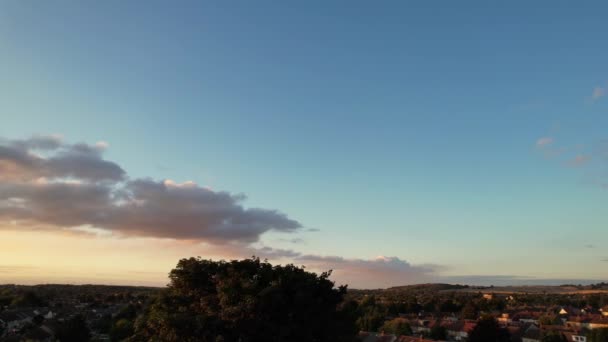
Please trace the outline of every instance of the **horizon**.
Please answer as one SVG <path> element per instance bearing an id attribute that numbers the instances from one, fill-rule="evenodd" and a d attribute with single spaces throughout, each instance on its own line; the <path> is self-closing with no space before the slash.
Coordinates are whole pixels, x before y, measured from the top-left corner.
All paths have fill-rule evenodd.
<path id="1" fill-rule="evenodd" d="M 347 5 L 314 1 L 300 4 L 272 2 L 223 4 L 188 1 L 177 7 L 160 2 L 28 3 L 9 1 L 0 3 L 1 74 L 0 113 L 0 284 L 76 283 L 166 286 L 168 272 L 183 258 L 198 256 L 214 260 L 259 257 L 275 264 L 292 263 L 318 273 L 333 269 L 331 280 L 355 288 L 385 288 L 412 284 L 445 283 L 478 286 L 592 284 L 608 280 L 608 216 L 604 214 L 608 195 L 608 46 L 604 45 L 606 3 L 518 2 L 498 5 L 481 2 L 433 4 L 387 2 L 382 6 L 356 1 Z"/>

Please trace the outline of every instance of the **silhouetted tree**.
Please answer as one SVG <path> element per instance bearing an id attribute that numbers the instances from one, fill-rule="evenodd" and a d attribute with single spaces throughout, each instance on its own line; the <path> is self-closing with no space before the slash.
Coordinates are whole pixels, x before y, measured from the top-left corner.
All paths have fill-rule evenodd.
<path id="1" fill-rule="evenodd" d="M 446 340 L 447 338 L 447 332 L 446 328 L 441 326 L 438 323 L 431 328 L 429 333 L 429 337 L 434 340 Z"/>
<path id="2" fill-rule="evenodd" d="M 589 332 L 587 341 L 590 342 L 608 342 L 608 328 L 595 328 L 597 329 L 593 329 Z"/>
<path id="3" fill-rule="evenodd" d="M 32 320 L 33 324 L 37 325 L 35 326 L 40 326 L 44 321 L 44 317 L 42 315 L 38 314 L 39 315 L 34 316 Z"/>
<path id="4" fill-rule="evenodd" d="M 31 291 L 26 291 L 13 299 L 10 306 L 17 307 L 36 307 L 45 306 L 46 304 L 35 292 Z"/>
<path id="5" fill-rule="evenodd" d="M 541 342 L 567 342 L 567 339 L 560 332 L 556 331 L 550 331 L 545 333 L 544 332 L 543 338 L 542 336 Z"/>
<path id="6" fill-rule="evenodd" d="M 346 311 L 338 310 L 346 291 L 345 285 L 334 289 L 334 283 L 329 280 L 330 273 L 314 274 L 293 265 L 274 266 L 257 258 L 227 262 L 190 258 L 180 260 L 176 268 L 170 272 L 170 285 L 135 323 L 136 334 L 131 340 L 160 341 L 227 341 L 352 341 L 356 332 L 351 316 Z"/>
<path id="7" fill-rule="evenodd" d="M 461 312 L 461 318 L 464 319 L 477 319 L 478 315 L 477 310 L 473 303 L 469 302 L 466 303 Z"/>
<path id="8" fill-rule="evenodd" d="M 134 331 L 133 322 L 130 320 L 125 318 L 121 318 L 114 323 L 111 328 L 109 334 L 112 341 L 121 341 L 133 335 Z"/>
<path id="9" fill-rule="evenodd" d="M 491 316 L 485 316 L 480 319 L 474 329 L 470 332 L 469 337 L 469 342 L 507 342 L 510 340 L 508 331 L 506 329 L 500 328 L 496 319 Z"/>
<path id="10" fill-rule="evenodd" d="M 64 342 L 84 342 L 89 341 L 90 337 L 90 333 L 89 329 L 86 324 L 84 317 L 80 315 L 77 315 L 70 319 L 60 326 L 56 332 L 56 337 L 59 341 Z"/>

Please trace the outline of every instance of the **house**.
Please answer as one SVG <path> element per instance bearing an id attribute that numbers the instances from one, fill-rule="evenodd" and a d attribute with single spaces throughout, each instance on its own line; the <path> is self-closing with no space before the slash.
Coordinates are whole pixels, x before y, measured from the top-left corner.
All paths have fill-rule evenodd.
<path id="1" fill-rule="evenodd" d="M 521 325 L 508 325 L 506 328 L 509 333 L 509 334 L 511 341 L 522 341 L 523 334 L 523 330 Z"/>
<path id="2" fill-rule="evenodd" d="M 587 342 L 587 340 L 586 336 L 579 334 L 581 333 L 569 332 L 564 332 L 563 334 L 568 342 Z"/>
<path id="3" fill-rule="evenodd" d="M 32 317 L 25 311 L 18 311 L 8 311 L 0 312 L 0 320 L 5 328 L 7 333 L 18 330 L 28 323 L 32 322 Z"/>
<path id="4" fill-rule="evenodd" d="M 512 320 L 509 313 L 502 313 L 500 317 L 497 318 L 497 321 L 503 325 L 506 325 L 512 322 Z"/>
<path id="5" fill-rule="evenodd" d="M 451 340 L 458 341 L 462 341 L 467 339 L 470 331 L 476 326 L 476 322 L 471 320 L 459 321 L 453 321 L 445 320 L 440 323 L 442 327 L 446 329 L 447 333 Z"/>
<path id="6" fill-rule="evenodd" d="M 414 336 L 399 336 L 399 338 L 395 341 L 398 342 L 434 342 L 434 341 L 426 339 L 424 339 L 421 335 L 420 337 Z"/>
<path id="7" fill-rule="evenodd" d="M 541 330 L 535 325 L 531 324 L 524 332 L 522 338 L 522 342 L 540 342 L 541 340 Z"/>
<path id="8" fill-rule="evenodd" d="M 430 329 L 434 325 L 436 321 L 434 320 L 413 320 L 409 322 L 413 333 L 416 335 L 426 334 L 430 333 Z"/>
<path id="9" fill-rule="evenodd" d="M 534 342 L 541 341 L 544 336 L 550 333 L 555 333 L 559 334 L 564 337 L 566 341 L 573 342 L 586 342 L 587 340 L 585 336 L 578 330 L 563 326 L 557 325 L 545 325 L 539 328 L 532 327 L 527 330 L 524 334 L 522 341 L 525 342 Z"/>
<path id="10" fill-rule="evenodd" d="M 392 334 L 388 334 L 371 332 L 365 332 L 363 331 L 358 333 L 358 339 L 362 342 L 396 342 L 397 340 L 397 336 Z"/>
<path id="11" fill-rule="evenodd" d="M 583 328 L 590 329 L 604 328 L 608 328 L 608 320 L 606 317 L 599 315 L 588 315 L 584 317 L 570 317 L 566 322 L 566 326 L 574 328 L 577 330 L 579 330 Z"/>
<path id="12" fill-rule="evenodd" d="M 35 327 L 35 328 L 28 330 L 23 336 L 23 337 L 26 341 L 30 341 L 51 342 L 53 339 L 53 334 L 46 330 L 41 327 Z"/>

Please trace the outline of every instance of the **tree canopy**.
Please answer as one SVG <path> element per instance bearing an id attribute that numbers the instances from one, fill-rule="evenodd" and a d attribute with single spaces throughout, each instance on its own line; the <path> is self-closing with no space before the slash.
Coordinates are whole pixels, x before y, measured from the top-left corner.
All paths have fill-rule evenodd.
<path id="1" fill-rule="evenodd" d="M 64 342 L 84 342 L 89 341 L 91 336 L 90 331 L 83 316 L 79 315 L 76 315 L 61 325 L 56 333 L 56 337 L 59 341 Z"/>
<path id="2" fill-rule="evenodd" d="M 341 307 L 346 286 L 335 288 L 333 282 L 329 280 L 330 272 L 315 274 L 293 265 L 274 266 L 255 257 L 250 259 L 229 261 L 214 261 L 197 258 L 182 259 L 169 275 L 171 281 L 168 287 L 135 323 L 135 335 L 132 340 L 160 341 L 352 341 L 356 333 L 352 315 Z"/>
<path id="3" fill-rule="evenodd" d="M 588 338 L 588 342 L 608 342 L 608 328 L 598 328 L 596 329 L 592 329 L 589 333 Z"/>
<path id="4" fill-rule="evenodd" d="M 469 342 L 506 342 L 510 341 L 509 334 L 507 330 L 500 327 L 498 323 L 494 317 L 490 316 L 486 316 L 479 319 L 474 329 L 470 332 L 469 337 Z"/>

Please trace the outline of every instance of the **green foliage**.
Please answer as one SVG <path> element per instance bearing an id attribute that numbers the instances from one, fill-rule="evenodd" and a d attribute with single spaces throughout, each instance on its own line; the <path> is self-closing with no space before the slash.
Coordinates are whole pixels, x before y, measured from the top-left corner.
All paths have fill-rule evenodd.
<path id="1" fill-rule="evenodd" d="M 81 315 L 77 315 L 72 318 L 60 326 L 56 333 L 56 337 L 59 341 L 64 342 L 84 342 L 89 341 L 91 336 L 85 320 Z"/>
<path id="2" fill-rule="evenodd" d="M 124 307 L 114 316 L 114 320 L 116 321 L 122 319 L 128 319 L 132 320 L 136 318 L 137 314 L 137 309 L 138 309 L 135 305 L 131 304 L 129 304 Z"/>
<path id="3" fill-rule="evenodd" d="M 116 321 L 112 326 L 110 330 L 110 335 L 111 341 L 122 341 L 132 336 L 134 332 L 134 323 L 130 319 L 123 318 Z"/>
<path id="4" fill-rule="evenodd" d="M 480 319 L 474 329 L 470 332 L 469 337 L 469 342 L 507 342 L 510 340 L 508 331 L 504 329 L 500 328 L 495 318 L 491 316 L 485 316 Z"/>
<path id="5" fill-rule="evenodd" d="M 15 298 L 11 295 L 7 294 L 0 294 L 0 310 L 5 306 L 7 306 L 11 304 Z"/>
<path id="6" fill-rule="evenodd" d="M 170 285 L 135 323 L 135 335 L 133 340 L 152 341 L 243 341 L 351 341 L 357 333 L 349 313 L 338 309 L 346 292 L 346 287 L 334 288 L 334 283 L 328 280 L 330 273 L 314 274 L 293 265 L 273 266 L 256 258 L 230 262 L 205 260 L 199 258 L 181 259 L 176 268 L 170 272 Z"/>
<path id="7" fill-rule="evenodd" d="M 369 296 L 364 298 L 361 302 L 358 307 L 358 317 L 356 321 L 356 325 L 359 331 L 379 331 L 381 327 L 385 320 L 387 312 L 385 307 L 376 301 L 376 296 Z"/>
<path id="8" fill-rule="evenodd" d="M 10 305 L 14 307 L 37 307 L 44 306 L 47 304 L 33 291 L 26 291 L 13 299 Z"/>
<path id="9" fill-rule="evenodd" d="M 475 319 L 479 318 L 477 309 L 473 303 L 469 301 L 463 308 L 461 312 L 461 318 L 464 319 Z"/>
<path id="10" fill-rule="evenodd" d="M 394 319 L 384 323 L 380 330 L 386 333 L 393 334 L 398 336 L 403 335 L 412 335 L 412 330 L 409 324 L 406 320 L 399 318 Z"/>

